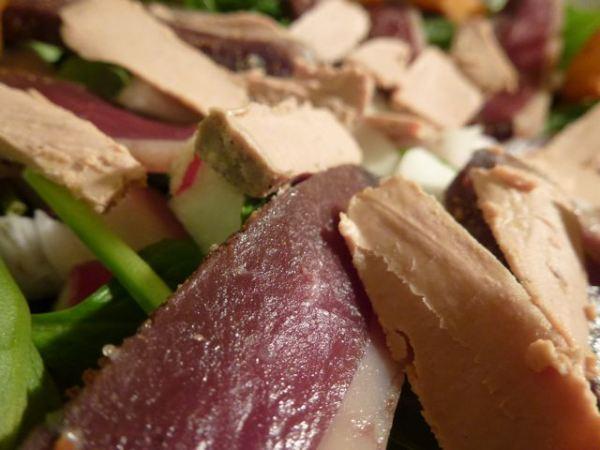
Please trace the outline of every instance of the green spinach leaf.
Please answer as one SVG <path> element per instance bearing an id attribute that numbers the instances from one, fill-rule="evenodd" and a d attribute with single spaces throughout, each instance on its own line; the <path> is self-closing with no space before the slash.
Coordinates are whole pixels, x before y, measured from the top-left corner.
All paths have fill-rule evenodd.
<path id="1" fill-rule="evenodd" d="M 88 368 L 94 368 L 102 353 L 102 347 L 107 344 L 120 344 L 125 337 L 132 335 L 147 316 L 118 281 L 113 280 L 98 290 L 78 305 L 65 310 L 41 314 L 32 315 L 33 339 L 47 366 L 59 386 L 64 389 L 80 383 L 83 371 Z M 198 248 L 191 240 L 168 240 L 152 245 L 139 253 L 172 289 L 176 289 L 199 265 L 203 257 Z"/>
<path id="2" fill-rule="evenodd" d="M 118 66 L 101 62 L 89 61 L 77 56 L 72 55 L 59 65 L 58 70 L 58 75 L 63 78 L 83 85 L 91 91 L 107 99 L 113 99 L 130 83 L 132 76 L 128 71 Z"/>
<path id="3" fill-rule="evenodd" d="M 442 16 L 438 15 L 429 15 L 424 18 L 425 35 L 429 44 L 437 46 L 445 50 L 449 49 L 454 35 L 455 27 L 449 20 Z"/>
<path id="4" fill-rule="evenodd" d="M 566 7 L 565 17 L 565 21 L 563 29 L 563 35 L 564 43 L 563 52 L 561 60 L 561 66 L 566 67 L 574 56 L 577 54 L 591 36 L 600 29 L 600 8 L 592 9 L 585 9 L 570 5 Z"/>
<path id="5" fill-rule="evenodd" d="M 41 420 L 48 411 L 60 404 L 57 392 L 43 365 L 42 360 L 32 342 L 31 329 L 31 316 L 25 299 L 10 275 L 4 262 L 0 259 L 0 403 L 1 407 L 0 420 L 0 450 L 13 450 L 20 436 Z"/>

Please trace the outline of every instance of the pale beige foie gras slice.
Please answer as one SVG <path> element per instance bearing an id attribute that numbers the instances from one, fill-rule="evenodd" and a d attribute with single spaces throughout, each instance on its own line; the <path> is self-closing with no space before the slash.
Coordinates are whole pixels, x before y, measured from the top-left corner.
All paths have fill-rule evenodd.
<path id="1" fill-rule="evenodd" d="M 411 58 L 411 49 L 407 43 L 397 38 L 379 37 L 367 41 L 351 52 L 346 59 L 347 62 L 362 68 L 373 76 L 378 86 L 384 89 L 392 89 L 401 86 L 403 74 Z"/>
<path id="2" fill-rule="evenodd" d="M 408 68 L 404 74 L 401 87 L 395 91 L 392 97 L 392 105 L 395 109 L 408 110 L 442 127 L 450 128 L 463 126 L 478 112 L 483 104 L 484 98 L 479 89 L 459 71 L 450 58 L 440 50 L 431 47 L 424 50 Z"/>
<path id="3" fill-rule="evenodd" d="M 247 195 L 261 197 L 273 192 L 294 177 L 303 174 L 315 173 L 342 164 L 359 164 L 361 160 L 360 148 L 351 135 L 335 118 L 329 111 L 298 104 L 294 101 L 288 101 L 274 107 L 253 103 L 244 109 L 229 111 L 214 109 L 200 124 L 196 145 L 202 159 Z"/>
<path id="4" fill-rule="evenodd" d="M 513 273 L 526 289 L 534 303 L 575 352 L 579 352 L 587 358 L 590 376 L 594 375 L 596 359 L 589 345 L 589 318 L 593 309 L 588 297 L 588 282 L 582 259 L 580 227 L 575 216 L 555 201 L 556 197 L 550 185 L 524 171 L 506 166 L 497 166 L 491 170 L 477 169 L 470 172 L 480 209 Z"/>
<path id="5" fill-rule="evenodd" d="M 460 25 L 454 38 L 451 50 L 451 55 L 463 72 L 478 86 L 486 92 L 492 93 L 502 91 L 512 92 L 516 90 L 519 82 L 517 70 L 502 48 L 495 35 L 491 20 L 483 18 L 477 18 Z"/>
<path id="6" fill-rule="evenodd" d="M 361 5 L 347 0 L 328 0 L 319 2 L 312 8 L 291 24 L 290 29 L 291 35 L 310 48 L 321 61 L 331 63 L 342 59 L 368 35 L 370 27 L 370 20 L 369 15 Z"/>
<path id="7" fill-rule="evenodd" d="M 235 79 L 231 73 L 217 65 L 200 52 L 180 40 L 169 27 L 152 16 L 141 4 L 128 0 L 83 0 L 70 4 L 61 10 L 62 26 L 61 33 L 66 44 L 80 55 L 87 59 L 115 64 L 124 67 L 160 91 L 171 96 L 192 110 L 204 116 L 211 107 L 235 108 L 247 105 L 248 99 L 244 86 Z"/>
<path id="8" fill-rule="evenodd" d="M 544 147 L 527 158 L 527 162 L 556 182 L 563 189 L 575 199 L 583 202 L 585 206 L 600 208 L 600 102 L 582 117 L 570 125 L 556 136 Z"/>
<path id="9" fill-rule="evenodd" d="M 394 357 L 406 363 L 409 381 L 421 400 L 424 415 L 444 450 L 590 450 L 600 448 L 600 414 L 584 373 L 581 358 L 571 353 L 569 346 L 533 303 L 523 288 L 500 262 L 454 221 L 438 202 L 412 183 L 393 177 L 379 187 L 363 191 L 352 199 L 347 215 L 343 215 L 340 227 L 353 256 L 353 260 L 385 332 Z"/>
<path id="10" fill-rule="evenodd" d="M 145 175 L 143 168 L 131 155 L 126 148 L 117 143 L 97 129 L 94 125 L 51 103 L 39 94 L 20 91 L 0 84 L 0 158 L 24 164 L 40 172 L 53 181 L 67 187 L 74 195 L 83 199 L 98 211 L 103 211 L 115 200 L 121 196 L 131 182 L 143 182 Z"/>
<path id="11" fill-rule="evenodd" d="M 315 106 L 326 108 L 333 112 L 339 120 L 348 125 L 352 124 L 355 119 L 363 114 L 372 102 L 375 87 L 372 78 L 364 71 L 355 67 L 346 67 L 336 68 L 325 65 L 314 65 L 298 63 L 294 77 L 284 78 L 268 76 L 259 71 L 250 71 L 243 75 L 249 93 L 254 101 L 271 105 L 276 105 L 289 98 L 293 98 L 301 102 L 309 102 Z"/>

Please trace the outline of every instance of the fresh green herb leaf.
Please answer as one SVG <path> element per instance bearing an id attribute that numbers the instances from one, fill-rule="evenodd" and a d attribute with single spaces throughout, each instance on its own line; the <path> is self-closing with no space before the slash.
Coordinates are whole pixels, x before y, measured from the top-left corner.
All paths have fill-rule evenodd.
<path id="1" fill-rule="evenodd" d="M 252 213 L 260 208 L 268 202 L 268 198 L 255 198 L 247 196 L 241 210 L 241 221 L 243 225 L 252 214 Z"/>
<path id="2" fill-rule="evenodd" d="M 147 312 L 151 312 L 163 302 L 171 293 L 170 289 L 156 274 L 144 260 L 139 257 L 136 253 L 105 225 L 100 216 L 92 211 L 90 207 L 82 201 L 73 197 L 65 188 L 50 181 L 28 168 L 23 171 L 23 178 L 52 209 L 75 233 L 107 268 L 111 271 L 143 309 Z"/>
<path id="3" fill-rule="evenodd" d="M 213 12 L 253 11 L 259 12 L 270 16 L 276 19 L 284 22 L 288 20 L 284 13 L 284 9 L 282 0 L 160 0 L 164 3 L 181 6 L 185 8 Z M 147 2 L 152 0 L 143 0 Z"/>
<path id="4" fill-rule="evenodd" d="M 32 51 L 41 59 L 45 62 L 49 64 L 56 64 L 65 54 L 65 49 L 61 47 L 44 42 L 35 40 L 30 40 L 22 44 L 24 48 L 26 48 Z"/>
<path id="5" fill-rule="evenodd" d="M 401 396 L 395 414 L 393 425 L 390 434 L 387 450 L 440 450 L 439 446 L 435 437 L 421 414 L 421 406 L 418 398 L 412 390 L 409 383 L 405 382 L 403 386 Z"/>
<path id="6" fill-rule="evenodd" d="M 598 102 L 596 100 L 591 102 L 587 102 L 575 104 L 564 105 L 553 108 L 550 113 L 547 122 L 546 121 L 545 133 L 549 135 L 553 135 L 559 132 L 568 125 L 582 116 Z"/>
<path id="7" fill-rule="evenodd" d="M 104 345 L 109 344 L 119 345 L 125 337 L 132 335 L 147 316 L 134 301 L 121 284 L 117 280 L 113 280 L 99 289 L 79 304 L 68 309 L 48 313 L 32 315 L 32 328 L 33 340 L 51 374 L 59 386 L 64 389 L 80 383 L 82 374 L 85 369 L 95 367 Z M 188 277 L 199 265 L 203 257 L 198 247 L 190 240 L 165 240 L 142 250 L 139 255 L 174 289 Z"/>
<path id="8" fill-rule="evenodd" d="M 454 33 L 454 25 L 447 19 L 438 15 L 425 16 L 424 21 L 425 34 L 429 44 L 434 45 L 446 50 L 450 48 Z"/>
<path id="9" fill-rule="evenodd" d="M 26 301 L 10 274 L 4 262 L 0 258 L 0 403 L 1 407 L 0 422 L 0 450 L 10 450 L 15 448 L 19 437 L 31 427 L 40 421 L 49 410 L 59 405 L 58 394 L 44 367 L 40 356 L 32 343 L 31 332 L 31 318 Z"/>
<path id="10" fill-rule="evenodd" d="M 109 99 L 113 99 L 131 82 L 132 76 L 127 70 L 117 66 L 105 63 L 88 61 L 77 56 L 70 56 L 61 64 L 58 70 L 58 75 L 63 78 L 83 85 L 91 91 L 99 95 Z"/>
<path id="11" fill-rule="evenodd" d="M 564 43 L 561 64 L 563 68 L 568 66 L 573 57 L 578 53 L 592 35 L 600 29 L 600 9 L 588 9 L 580 8 L 570 5 L 566 7 L 565 21 L 563 29 L 563 37 Z"/>

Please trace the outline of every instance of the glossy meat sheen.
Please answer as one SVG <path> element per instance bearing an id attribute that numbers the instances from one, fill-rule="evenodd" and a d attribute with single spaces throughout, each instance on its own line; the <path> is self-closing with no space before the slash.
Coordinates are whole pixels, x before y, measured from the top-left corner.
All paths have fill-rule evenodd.
<path id="1" fill-rule="evenodd" d="M 254 216 L 247 227 L 214 252 L 164 307 L 157 311 L 148 324 L 111 356 L 112 361 L 65 411 L 64 439 L 68 430 L 79 438 L 79 449 L 117 448 L 138 449 L 315 449 L 342 401 L 364 352 L 367 339 L 368 303 L 355 275 L 337 227 L 339 212 L 345 209 L 352 195 L 372 183 L 370 176 L 357 167 L 343 166 L 314 176 L 277 196 Z"/>
<path id="2" fill-rule="evenodd" d="M 115 139 L 149 139 L 184 140 L 190 137 L 196 129 L 195 125 L 178 125 L 145 118 L 129 111 L 116 107 L 81 87 L 73 83 L 24 72 L 0 69 L 0 82 L 12 87 L 20 89 L 35 89 L 52 102 L 91 122 L 103 132 Z"/>

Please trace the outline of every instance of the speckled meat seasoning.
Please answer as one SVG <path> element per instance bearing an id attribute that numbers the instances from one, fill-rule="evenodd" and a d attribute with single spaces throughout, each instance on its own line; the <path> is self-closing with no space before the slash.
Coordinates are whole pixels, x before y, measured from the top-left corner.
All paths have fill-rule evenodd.
<path id="1" fill-rule="evenodd" d="M 245 449 L 315 449 L 342 400 L 364 351 L 370 310 L 337 227 L 339 213 L 346 208 L 351 196 L 372 183 L 372 179 L 358 167 L 343 166 L 311 177 L 277 196 L 251 219 L 246 228 L 212 253 L 198 270 L 137 334 L 110 355 L 111 361 L 66 409 L 62 440 L 68 435 L 77 441 L 78 449 L 118 448 L 137 449 Z"/>

